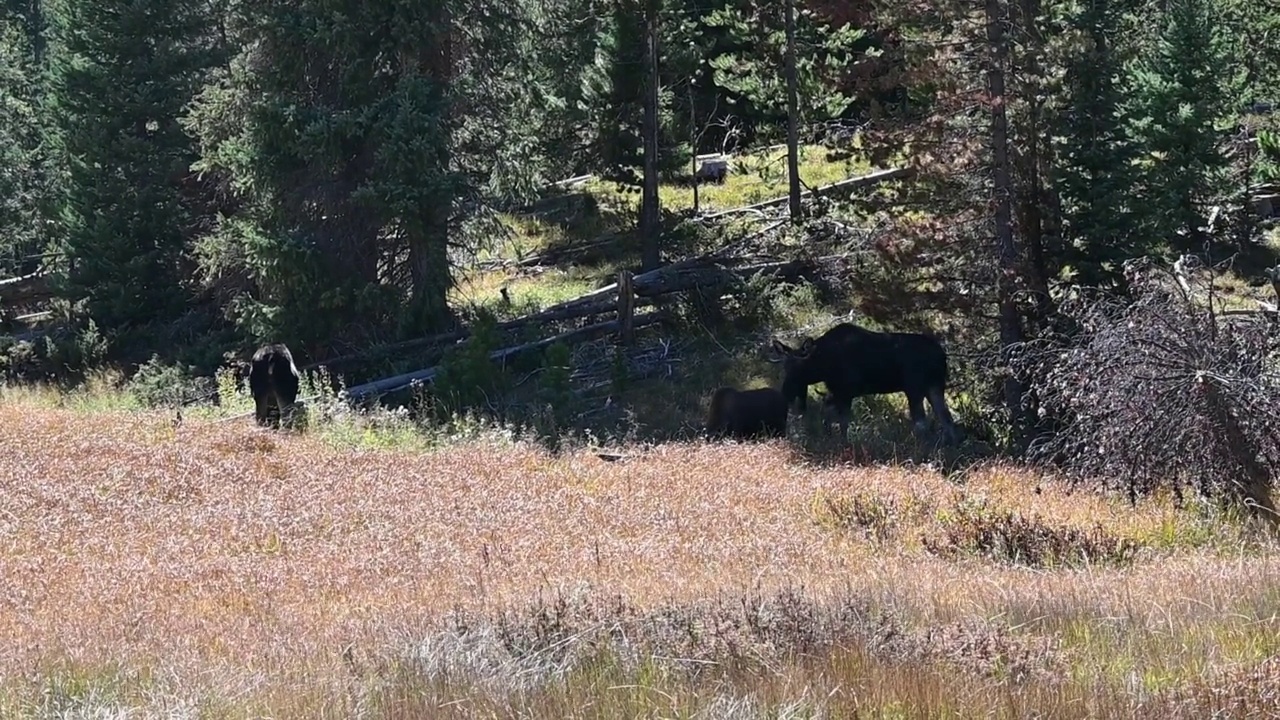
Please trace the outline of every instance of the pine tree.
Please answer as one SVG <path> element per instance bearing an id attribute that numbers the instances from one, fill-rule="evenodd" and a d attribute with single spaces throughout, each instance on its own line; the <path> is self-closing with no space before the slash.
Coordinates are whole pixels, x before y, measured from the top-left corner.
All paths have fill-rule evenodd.
<path id="1" fill-rule="evenodd" d="M 177 316 L 184 304 L 179 268 L 190 220 L 179 186 L 195 157 L 192 144 L 178 122 L 183 109 L 199 88 L 212 58 L 209 48 L 200 44 L 208 22 L 201 4 L 177 0 L 145 0 L 124 4 L 85 0 L 63 0 L 52 12 L 57 37 L 52 59 L 53 112 L 59 124 L 61 149 L 67 163 L 69 185 L 61 202 L 67 253 L 74 263 L 65 290 L 72 299 L 85 298 L 92 318 L 107 331 L 125 331 Z"/>
<path id="2" fill-rule="evenodd" d="M 202 143 L 201 168 L 219 174 L 242 204 L 201 246 L 207 283 L 232 285 L 232 310 L 239 325 L 251 336 L 291 338 L 316 353 L 336 342 L 357 343 L 382 333 L 421 334 L 453 322 L 447 300 L 453 279 L 454 250 L 463 244 L 466 223 L 488 202 L 527 193 L 541 166 L 537 158 L 539 119 L 531 116 L 538 94 L 525 71 L 533 42 L 525 2 L 472 1 L 365 3 L 344 0 L 242 3 L 235 13 L 236 44 L 243 48 L 226 79 L 203 94 L 191 122 Z"/>
<path id="3" fill-rule="evenodd" d="M 42 149 L 44 130 L 38 102 L 37 67 L 20 19 L 0 12 L 0 98 L 0 151 L 0 257 L 11 272 L 16 271 L 19 259 L 40 251 L 46 238 L 41 206 L 48 193 L 47 174 Z"/>
<path id="4" fill-rule="evenodd" d="M 593 60 L 582 72 L 579 105 L 587 138 L 586 155 L 592 158 L 589 168 L 626 187 L 640 187 L 643 162 L 643 139 L 642 130 L 647 72 L 645 3 L 634 0 L 622 0 L 602 10 Z M 664 173 L 683 168 L 687 159 L 680 142 L 686 122 L 677 112 L 678 96 L 673 92 L 668 71 L 669 46 L 679 47 L 680 43 L 671 39 L 672 24 L 670 14 L 663 13 L 659 22 L 659 65 L 661 76 L 659 96 L 659 168 Z"/>
<path id="5" fill-rule="evenodd" d="M 1073 272 L 1071 279 L 1091 286 L 1119 279 L 1121 261 L 1148 251 L 1161 239 L 1153 237 L 1142 228 L 1135 197 L 1139 181 L 1133 166 L 1139 150 L 1129 136 L 1124 111 L 1123 65 L 1129 50 L 1124 44 L 1125 13 L 1132 8 L 1130 0 L 1092 0 L 1078 7 L 1067 25 L 1075 38 L 1076 52 L 1066 58 L 1063 105 L 1058 120 L 1058 189 L 1063 207 L 1067 252 L 1064 259 Z"/>
<path id="6" fill-rule="evenodd" d="M 734 40 L 738 50 L 717 55 L 711 61 L 717 85 L 743 98 L 755 109 L 781 124 L 785 122 L 787 102 L 786 79 L 783 71 L 786 42 L 785 3 L 751 1 L 726 5 L 708 15 L 706 22 Z M 836 89 L 853 60 L 853 50 L 866 34 L 864 30 L 850 23 L 833 25 L 807 7 L 798 4 L 794 19 L 797 50 L 796 69 L 801 124 L 837 117 L 851 104 L 852 98 Z"/>
<path id="7" fill-rule="evenodd" d="M 1235 75 L 1215 0 L 1170 0 L 1161 18 L 1163 23 L 1147 52 L 1130 66 L 1131 101 L 1130 106 L 1132 130 L 1144 153 L 1141 198 L 1148 230 L 1161 242 L 1173 243 L 1180 250 L 1203 251 L 1209 206 L 1223 194 L 1230 159 L 1221 151 L 1222 126 L 1232 113 L 1230 102 Z"/>

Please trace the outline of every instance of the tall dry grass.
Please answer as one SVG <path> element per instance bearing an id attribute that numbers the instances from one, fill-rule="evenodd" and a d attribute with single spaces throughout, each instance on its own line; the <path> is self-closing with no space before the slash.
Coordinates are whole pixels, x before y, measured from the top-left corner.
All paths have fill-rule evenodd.
<path id="1" fill-rule="evenodd" d="M 925 468 L 808 466 L 781 443 L 738 446 L 683 444 L 628 449 L 624 460 L 607 463 L 586 449 L 553 456 L 537 447 L 479 439 L 432 451 L 341 449 L 312 436 L 268 433 L 245 422 L 173 424 L 166 413 L 60 411 L 13 398 L 0 406 L 0 564 L 0 715 L 9 716 L 374 717 L 1028 717 L 1197 716 L 1216 707 L 1274 713 L 1280 572 L 1273 545 L 1220 513 L 1155 500 L 1138 506 L 1066 488 L 1012 467 L 979 468 L 953 481 Z"/>

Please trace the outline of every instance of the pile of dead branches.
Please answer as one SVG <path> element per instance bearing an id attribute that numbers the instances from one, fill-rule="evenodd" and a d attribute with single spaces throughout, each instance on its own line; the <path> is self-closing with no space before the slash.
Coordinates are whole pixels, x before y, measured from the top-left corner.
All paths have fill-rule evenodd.
<path id="1" fill-rule="evenodd" d="M 1083 293 L 1062 303 L 1061 312 L 1077 328 L 1070 337 L 1023 347 L 1017 365 L 1034 380 L 1032 388 L 1040 403 L 1040 414 L 1055 421 L 1056 431 L 1031 445 L 1031 458 L 1056 462 L 1076 477 L 1128 489 L 1131 498 L 1160 486 L 1195 487 L 1206 495 L 1238 499 L 1269 510 L 1273 468 L 1280 467 L 1280 350 L 1276 315 L 1270 312 L 1224 313 L 1197 299 L 1196 287 L 1186 279 L 1146 262 L 1129 265 L 1130 296 L 1098 292 Z"/>

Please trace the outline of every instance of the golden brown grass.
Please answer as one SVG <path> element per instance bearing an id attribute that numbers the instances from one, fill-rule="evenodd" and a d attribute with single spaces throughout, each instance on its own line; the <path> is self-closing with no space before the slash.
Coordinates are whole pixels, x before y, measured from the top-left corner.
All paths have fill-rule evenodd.
<path id="1" fill-rule="evenodd" d="M 1005 466 L 974 470 L 953 483 L 930 469 L 806 465 L 783 443 L 735 446 L 683 444 L 624 449 L 625 460 L 607 463 L 585 449 L 553 456 L 533 446 L 477 440 L 427 452 L 338 448 L 317 437 L 267 433 L 246 422 L 171 424 L 171 415 L 118 411 L 82 413 L 12 397 L 0 405 L 0 433 L 7 451 L 0 461 L 0 715 L 272 717 L 935 717 L 940 715 L 1201 717 L 1214 706 L 1276 713 L 1276 654 L 1280 567 L 1271 545 L 1223 516 L 1155 500 L 1134 508 Z M 1010 517 L 1031 529 L 1011 543 L 1074 542 L 1070 529 L 1134 543 L 1129 556 L 1075 558 L 1069 567 L 967 545 L 957 523 L 979 534 Z"/>

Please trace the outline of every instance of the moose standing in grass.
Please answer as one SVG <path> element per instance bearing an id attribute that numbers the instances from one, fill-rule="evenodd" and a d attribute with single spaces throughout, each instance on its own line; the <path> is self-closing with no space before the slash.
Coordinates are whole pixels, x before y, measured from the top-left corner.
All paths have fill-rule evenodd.
<path id="1" fill-rule="evenodd" d="M 287 423 L 294 408 L 300 385 L 300 376 L 289 350 L 284 344 L 277 343 L 262 346 L 255 353 L 252 360 L 249 378 L 250 389 L 255 401 L 255 418 L 258 425 L 278 429 L 283 419 Z"/>
<path id="2" fill-rule="evenodd" d="M 848 323 L 840 323 L 817 338 L 806 338 L 797 349 L 775 339 L 772 346 L 776 354 L 770 361 L 782 364 L 784 377 L 781 390 L 787 404 L 795 404 L 801 413 L 805 411 L 807 387 L 820 382 L 826 385 L 829 395 L 826 402 L 838 415 L 842 437 L 847 437 L 853 399 L 861 396 L 902 392 L 907 396 L 910 416 L 917 435 L 921 434 L 926 426 L 924 402 L 927 398 L 948 440 L 953 442 L 960 438 L 944 396 L 948 379 L 947 353 L 938 339 L 919 333 L 876 332 Z"/>

